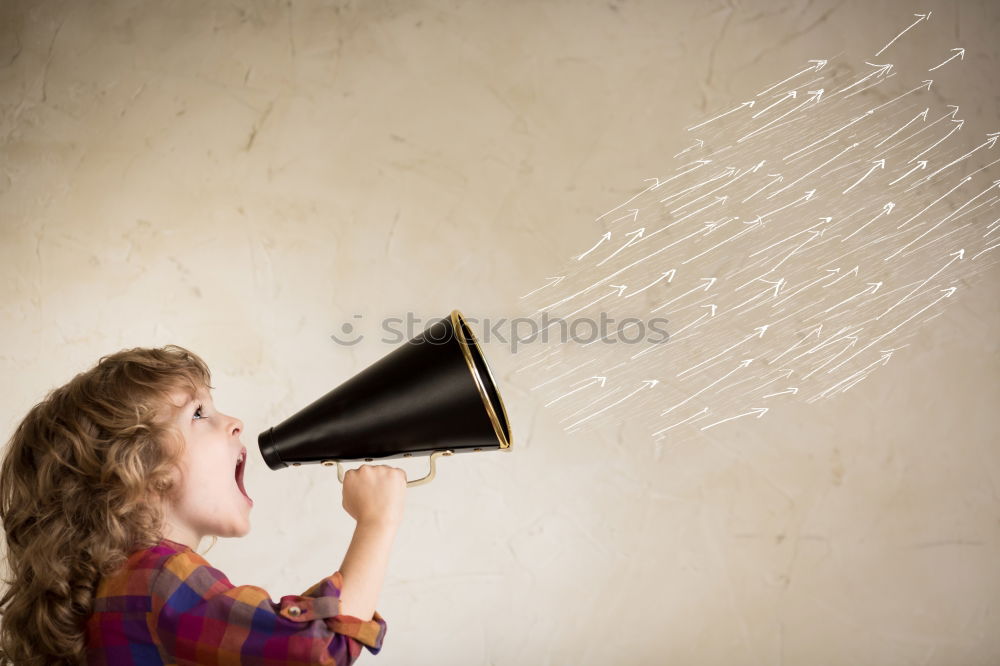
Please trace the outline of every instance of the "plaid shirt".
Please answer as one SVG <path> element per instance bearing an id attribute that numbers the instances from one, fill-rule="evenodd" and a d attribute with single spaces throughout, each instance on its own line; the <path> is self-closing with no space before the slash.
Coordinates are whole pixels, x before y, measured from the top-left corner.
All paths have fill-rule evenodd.
<path id="1" fill-rule="evenodd" d="M 387 625 L 377 610 L 370 621 L 339 614 L 339 598 L 343 580 L 339 570 L 312 586 L 300 596 L 286 595 L 276 604 L 264 589 L 250 585 L 234 586 L 221 571 L 211 567 L 207 561 L 185 545 L 164 539 L 153 547 L 132 553 L 122 570 L 100 580 L 86 628 L 88 665 L 107 664 L 116 666 L 173 664 L 270 666 L 274 665 L 323 664 L 341 666 L 353 663 L 360 655 L 363 645 L 373 654 L 379 653 Z"/>

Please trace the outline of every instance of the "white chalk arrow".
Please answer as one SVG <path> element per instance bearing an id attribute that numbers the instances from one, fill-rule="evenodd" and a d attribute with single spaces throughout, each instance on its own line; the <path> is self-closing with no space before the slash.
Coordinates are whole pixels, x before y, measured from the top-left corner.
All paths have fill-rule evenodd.
<path id="1" fill-rule="evenodd" d="M 915 182 L 907 191 L 918 185 L 928 181 L 941 172 L 962 160 L 970 156 L 981 148 L 986 147 L 990 150 L 996 143 L 1000 132 L 987 134 L 988 139 L 977 147 L 928 175 Z"/>
<path id="2" fill-rule="evenodd" d="M 702 187 L 707 184 L 728 176 L 733 174 L 736 170 L 736 167 L 730 166 L 726 166 L 722 172 L 704 181 L 695 184 L 659 200 L 660 203 L 665 203 L 671 200 L 682 196 L 688 192 Z"/>
<path id="3" fill-rule="evenodd" d="M 975 255 L 969 260 L 974 260 L 978 257 L 1000 246 L 1000 242 L 990 246 L 982 250 Z"/>
<path id="4" fill-rule="evenodd" d="M 767 174 L 768 177 L 777 179 L 769 182 L 763 186 L 741 201 L 742 204 L 748 201 L 756 195 L 773 184 L 782 182 L 784 177 L 780 174 Z"/>
<path id="5" fill-rule="evenodd" d="M 797 294 L 803 292 L 813 285 L 821 281 L 839 273 L 840 269 L 839 267 L 834 269 L 824 269 L 828 275 L 824 275 L 808 283 L 802 287 L 788 293 L 780 300 L 773 304 L 773 306 L 779 305 Z"/>
<path id="6" fill-rule="evenodd" d="M 855 346 L 859 340 L 859 336 L 845 336 L 845 339 L 849 340 L 848 344 L 842 349 L 828 358 L 821 364 L 802 377 L 803 379 L 807 379 L 815 373 L 822 369 L 841 355 Z"/>
<path id="7" fill-rule="evenodd" d="M 571 373 L 598 360 L 594 358 L 587 361 L 555 377 L 549 379 L 531 388 L 532 391 L 536 390 Z"/>
<path id="8" fill-rule="evenodd" d="M 703 393 L 739 370 L 750 365 L 753 359 L 745 359 L 734 368 L 718 379 L 707 385 L 698 391 L 690 395 L 682 401 L 661 412 L 661 416 L 665 415 L 677 408 L 685 404 L 694 398 Z"/>
<path id="9" fill-rule="evenodd" d="M 687 374 L 692 371 L 727 353 L 731 350 L 739 346 L 754 337 L 761 338 L 766 331 L 769 325 L 764 325 L 754 329 L 754 333 L 751 333 L 741 340 L 715 355 L 688 369 L 677 374 L 677 377 Z"/>
<path id="10" fill-rule="evenodd" d="M 922 89 L 930 91 L 934 80 L 923 80 L 920 85 L 882 104 L 872 108 L 871 111 L 874 112 L 882 108 L 890 105 L 902 98 Z"/>
<path id="11" fill-rule="evenodd" d="M 758 164 L 751 168 L 741 172 L 737 169 L 738 172 L 736 176 L 730 180 L 725 182 L 711 190 L 670 211 L 672 215 L 678 212 L 689 206 L 693 205 L 703 199 L 728 186 L 747 175 L 758 171 L 767 160 L 761 160 Z"/>
<path id="12" fill-rule="evenodd" d="M 904 179 L 915 171 L 925 169 L 927 165 L 927 160 L 919 160 L 917 165 L 898 178 L 890 182 L 889 185 L 892 185 Z"/>
<path id="13" fill-rule="evenodd" d="M 547 287 L 553 286 L 563 280 L 567 276 L 557 276 L 545 278 L 552 281 L 518 298 L 525 298 Z"/>
<path id="14" fill-rule="evenodd" d="M 912 216 L 896 227 L 900 229 L 906 226 L 915 219 L 963 185 L 971 180 L 971 176 L 967 176 L 947 192 L 936 199 Z"/>
<path id="15" fill-rule="evenodd" d="M 844 242 L 855 235 L 884 215 L 887 215 L 891 213 L 895 206 L 894 202 L 888 202 L 883 207 L 881 212 L 849 235 L 841 239 L 841 242 Z"/>
<path id="16" fill-rule="evenodd" d="M 806 402 L 812 402 L 825 395 L 833 391 L 844 384 L 859 376 L 863 376 L 868 370 L 879 364 L 885 366 L 896 348 L 888 350 L 882 350 L 882 355 L 878 360 L 874 361 L 863 368 L 837 383 L 829 387 Z M 855 356 L 853 356 L 846 360 L 849 360 Z"/>
<path id="17" fill-rule="evenodd" d="M 780 354 L 769 361 L 772 363 L 776 361 L 807 341 L 811 337 L 815 334 L 818 338 L 824 325 L 821 323 L 810 331 L 807 335 Z"/>
<path id="18" fill-rule="evenodd" d="M 701 428 L 703 430 L 716 426 L 722 423 L 746 416 L 753 415 L 760 419 L 770 408 L 751 408 L 749 411 L 744 413 L 715 422 Z"/>
<path id="19" fill-rule="evenodd" d="M 805 202 L 811 200 L 817 189 L 813 189 L 805 192 L 804 196 L 789 203 L 783 206 L 758 217 L 760 221 L 785 209 Z"/>
<path id="20" fill-rule="evenodd" d="M 610 260 L 623 250 L 635 243 L 639 239 L 641 239 L 646 228 L 643 227 L 631 232 L 627 232 L 625 235 L 630 237 L 628 241 L 604 259 L 597 263 L 596 266 L 599 266 Z"/>
<path id="21" fill-rule="evenodd" d="M 958 105 L 947 105 L 953 110 L 949 113 L 945 114 L 929 124 L 926 124 L 920 129 L 886 149 L 886 152 L 891 151 L 903 144 L 911 141 L 918 136 L 932 128 L 939 123 L 947 119 L 954 120 L 960 108 Z M 908 163 L 913 161 L 914 158 L 906 162 Z"/>
<path id="22" fill-rule="evenodd" d="M 749 101 L 741 103 L 741 105 L 698 124 L 691 127 L 687 128 L 688 132 L 702 126 L 745 108 L 752 108 L 755 102 L 756 101 Z"/>
<path id="23" fill-rule="evenodd" d="M 695 140 L 695 144 L 688 148 L 673 156 L 676 158 L 690 151 L 704 146 L 704 141 L 700 139 Z"/>
<path id="24" fill-rule="evenodd" d="M 854 268 L 840 276 L 838 278 L 827 285 L 824 286 L 828 287 L 837 283 L 841 280 L 849 276 L 857 277 L 859 270 L 859 265 L 856 265 Z"/>
<path id="25" fill-rule="evenodd" d="M 820 342 L 804 352 L 790 359 L 789 362 L 794 361 L 804 356 L 814 354 L 826 347 L 831 345 L 844 338 L 849 338 L 854 337 L 856 344 L 857 335 L 863 328 L 863 326 L 851 331 L 851 327 L 842 327 L 837 333 L 829 337 L 825 342 Z"/>
<path id="26" fill-rule="evenodd" d="M 913 14 L 918 19 L 911 24 L 898 34 L 877 52 L 874 54 L 876 58 L 887 49 L 904 34 L 922 21 L 928 20 L 933 12 L 928 12 L 924 14 L 917 13 Z"/>
<path id="27" fill-rule="evenodd" d="M 925 122 L 926 122 L 929 111 L 929 106 L 922 112 L 917 114 L 909 121 L 877 144 L 874 144 L 873 148 L 876 148 L 889 141 L 900 132 L 904 130 L 915 121 L 920 118 Z"/>
<path id="28" fill-rule="evenodd" d="M 826 165 L 842 156 L 845 153 L 857 147 L 860 143 L 855 143 L 844 148 L 839 153 L 793 181 L 789 183 L 784 187 L 776 191 L 768 196 L 767 199 L 770 199 L 784 191 L 792 187 L 807 177 L 826 166 Z"/>
<path id="29" fill-rule="evenodd" d="M 666 307 L 687 295 L 699 289 L 702 289 L 707 292 L 718 278 L 712 277 L 709 278 L 700 278 L 704 281 L 708 280 L 705 284 L 699 285 L 689 290 L 669 301 L 651 310 L 650 313 L 656 312 Z"/>
<path id="30" fill-rule="evenodd" d="M 941 290 L 944 294 L 896 326 L 872 341 L 867 345 L 853 355 L 849 357 L 826 372 L 831 372 L 858 355 L 907 323 L 917 316 L 936 304 L 942 299 L 950 297 L 957 289 L 957 287 L 950 288 Z"/>
<path id="31" fill-rule="evenodd" d="M 606 216 L 622 208 L 646 192 L 656 189 L 666 183 L 683 175 L 683 173 L 661 182 L 657 177 L 645 179 L 642 182 L 654 181 L 654 184 L 647 187 L 624 202 L 615 207 L 596 218 L 595 221 L 599 221 Z M 707 160 L 689 170 L 692 171 L 702 166 L 711 160 Z"/>
<path id="32" fill-rule="evenodd" d="M 622 220 L 627 218 L 631 218 L 633 223 L 637 221 L 637 217 L 640 210 L 636 208 L 634 209 L 629 209 L 627 213 L 615 219 L 610 221 L 609 224 L 614 224 Z"/>
<path id="33" fill-rule="evenodd" d="M 788 111 L 751 132 L 738 139 L 736 143 L 741 143 L 751 137 L 764 131 L 770 127 L 776 124 L 784 118 L 810 103 L 818 104 L 826 89 L 821 89 L 808 91 L 809 98 Z"/>
<path id="34" fill-rule="evenodd" d="M 568 319 L 574 315 L 594 305 L 607 297 L 614 295 L 621 296 L 621 295 L 627 287 L 627 285 L 606 285 L 615 291 L 609 292 L 593 301 L 567 315 L 564 319 Z M 560 321 L 557 317 L 550 325 L 546 327 L 547 328 Z"/>
<path id="35" fill-rule="evenodd" d="M 870 286 L 864 290 L 822 311 L 818 314 L 829 312 L 850 301 L 859 296 L 866 294 L 874 295 L 884 282 L 880 282 L 874 283 L 865 283 Z"/>
<path id="36" fill-rule="evenodd" d="M 811 71 L 818 72 L 826 65 L 828 61 L 824 59 L 816 59 L 807 61 L 810 63 L 814 63 L 814 64 L 796 73 L 760 92 L 755 96 L 760 96 L 807 72 Z"/>
<path id="37" fill-rule="evenodd" d="M 541 308 L 531 315 L 542 313 L 590 291 L 604 284 L 614 277 L 643 262 L 696 235 L 700 234 L 705 235 L 706 231 L 703 227 L 695 230 L 691 233 L 647 255 L 608 275 L 587 287 L 557 301 Z"/>
<path id="38" fill-rule="evenodd" d="M 716 230 L 731 222 L 739 219 L 739 216 L 729 216 L 721 220 L 704 222 L 705 225 L 706 237 Z"/>
<path id="39" fill-rule="evenodd" d="M 582 423 L 627 400 L 636 394 L 643 390 L 652 388 L 659 383 L 659 380 L 653 379 L 643 380 L 641 386 L 622 398 L 587 416 L 575 422 L 565 429 L 570 429 Z"/>
<path id="40" fill-rule="evenodd" d="M 710 312 L 705 312 L 696 319 L 677 330 L 673 332 L 672 337 L 676 337 L 689 328 L 696 326 L 701 320 L 707 317 L 711 318 L 716 316 L 717 306 L 716 304 L 708 304 L 706 305 L 700 305 L 699 308 L 710 308 Z M 633 356 L 630 358 L 634 359 L 646 352 L 651 350 L 653 348 L 650 348 Z"/>
<path id="41" fill-rule="evenodd" d="M 965 121 L 964 120 L 953 120 L 952 122 L 956 123 L 955 127 L 943 137 L 927 148 L 920 153 L 908 160 L 907 164 L 908 164 L 916 160 L 934 148 L 947 139 L 955 132 L 961 130 Z"/>
<path id="42" fill-rule="evenodd" d="M 764 280 L 761 276 L 745 284 L 749 284 L 756 280 L 760 280 L 775 286 L 767 288 L 750 298 L 740 304 L 728 309 L 724 314 L 737 310 L 767 293 L 772 292 L 772 298 L 776 298 L 781 288 L 785 283 L 785 279 L 781 278 L 776 281 Z"/>
<path id="43" fill-rule="evenodd" d="M 880 65 L 866 61 L 866 64 L 876 68 L 876 69 L 865 76 L 861 79 L 848 86 L 833 93 L 829 97 L 833 97 L 846 91 L 860 84 L 874 76 L 879 76 L 883 77 L 892 70 L 893 65 L 891 64 Z"/>
<path id="44" fill-rule="evenodd" d="M 742 231 L 722 241 L 700 253 L 681 262 L 682 265 L 694 260 L 715 249 L 726 243 L 734 240 L 747 233 L 751 232 L 764 226 L 762 219 L 759 216 L 756 220 L 749 222 L 744 221 L 744 225 L 749 225 Z"/>
<path id="45" fill-rule="evenodd" d="M 944 218 L 889 256 L 883 259 L 887 261 L 926 236 L 957 214 L 979 197 L 993 189 L 1000 186 L 1000 179 L 997 179 L 991 185 Z M 966 177 L 963 181 L 971 177 Z"/>
<path id="46" fill-rule="evenodd" d="M 748 395 L 756 392 L 762 389 L 766 386 L 775 382 L 781 379 L 788 379 L 793 372 L 793 369 L 783 369 L 777 371 L 780 373 L 766 382 L 749 390 L 739 395 Z M 736 386 L 746 380 L 742 380 L 718 390 L 716 393 L 720 393 Z M 750 377 L 748 380 L 758 379 L 759 377 Z"/>
<path id="47" fill-rule="evenodd" d="M 764 399 L 790 393 L 793 394 L 797 394 L 799 388 L 795 387 L 790 387 L 785 390 L 780 392 L 769 394 L 762 397 L 761 399 Z"/>
<path id="48" fill-rule="evenodd" d="M 668 283 L 672 282 L 672 280 L 676 272 L 676 268 L 663 273 L 655 280 L 644 287 L 625 296 L 625 298 L 630 298 L 648 289 L 661 281 L 663 278 L 667 278 Z"/>
<path id="49" fill-rule="evenodd" d="M 753 257 L 794 238 L 803 234 L 812 232 L 813 233 L 822 233 L 820 232 L 814 232 L 812 228 L 819 225 L 813 225 L 813 227 L 799 231 L 771 244 L 768 246 L 746 256 Z M 754 281 L 752 280 L 734 289 L 736 292 Z M 828 218 L 820 218 L 824 220 Z"/>
<path id="50" fill-rule="evenodd" d="M 878 320 L 897 306 L 909 299 L 912 295 L 921 289 L 925 284 L 947 268 L 953 263 L 964 258 L 964 248 L 950 254 L 953 258 L 940 268 L 934 273 L 923 281 L 915 288 L 881 314 L 874 318 Z"/>
<path id="51" fill-rule="evenodd" d="M 575 257 L 577 261 L 581 260 L 600 246 L 604 242 L 610 240 L 612 234 L 610 231 L 603 234 L 596 244 L 589 249 L 585 252 Z"/>
<path id="52" fill-rule="evenodd" d="M 599 383 L 602 388 L 605 386 L 606 376 L 595 376 L 587 380 L 580 380 L 583 381 L 587 381 L 587 383 L 552 400 L 544 405 L 549 406 L 562 399 L 579 391 Z"/>
<path id="53" fill-rule="evenodd" d="M 646 240 L 682 222 L 687 219 L 697 215 L 707 209 L 719 204 L 725 203 L 728 197 L 727 195 L 719 197 L 713 197 L 713 201 L 698 209 L 679 218 L 673 222 L 657 230 L 646 236 Z M 703 229 L 698 232 L 704 231 Z"/>
<path id="54" fill-rule="evenodd" d="M 652 433 L 651 436 L 654 437 L 673 428 L 683 424 L 702 417 L 708 413 L 708 407 L 704 407 L 702 410 L 672 425 Z"/>
<path id="55" fill-rule="evenodd" d="M 793 90 L 786 92 L 783 97 L 760 111 L 752 115 L 751 118 L 754 119 L 762 115 L 775 106 L 788 99 L 794 99 L 797 95 L 797 91 Z"/>
<path id="56" fill-rule="evenodd" d="M 873 166 L 857 181 L 841 193 L 845 194 L 866 179 L 874 170 L 879 169 L 884 169 L 885 165 L 885 159 L 881 159 L 874 162 L 874 166 Z"/>
<path id="57" fill-rule="evenodd" d="M 927 70 L 932 71 L 941 67 L 957 57 L 964 61 L 965 48 L 953 48 L 952 51 L 956 53 L 938 65 Z"/>

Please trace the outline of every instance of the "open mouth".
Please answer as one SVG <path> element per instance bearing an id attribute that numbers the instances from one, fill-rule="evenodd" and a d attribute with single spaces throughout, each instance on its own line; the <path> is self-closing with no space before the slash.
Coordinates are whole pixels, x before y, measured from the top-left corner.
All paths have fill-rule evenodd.
<path id="1" fill-rule="evenodd" d="M 247 493 L 243 483 L 244 477 L 246 458 L 246 450 L 243 448 L 237 461 L 235 472 L 235 481 L 240 491 L 253 506 L 253 501 Z"/>

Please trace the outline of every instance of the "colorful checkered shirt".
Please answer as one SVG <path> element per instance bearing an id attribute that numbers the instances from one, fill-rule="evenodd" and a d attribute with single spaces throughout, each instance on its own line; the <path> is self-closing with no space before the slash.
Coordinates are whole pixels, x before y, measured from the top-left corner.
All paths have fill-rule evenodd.
<path id="1" fill-rule="evenodd" d="M 377 610 L 370 621 L 339 614 L 339 598 L 343 580 L 339 570 L 318 582 L 299 596 L 286 595 L 276 604 L 263 588 L 248 585 L 234 586 L 222 572 L 214 568 L 188 546 L 165 539 L 154 546 L 131 554 L 122 570 L 101 579 L 94 600 L 93 612 L 86 625 L 88 665 L 106 664 L 118 666 L 176 664 L 261 666 L 309 664 L 347 665 L 359 658 L 363 645 L 373 654 L 379 653 L 387 625 Z"/>

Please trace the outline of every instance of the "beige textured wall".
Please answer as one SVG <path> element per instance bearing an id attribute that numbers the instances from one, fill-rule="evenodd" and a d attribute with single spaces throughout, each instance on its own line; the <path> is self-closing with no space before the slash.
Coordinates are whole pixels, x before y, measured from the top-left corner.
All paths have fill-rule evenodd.
<path id="1" fill-rule="evenodd" d="M 178 343 L 203 355 L 215 373 L 216 403 L 246 422 L 253 532 L 245 539 L 221 541 L 206 557 L 238 584 L 260 584 L 276 598 L 303 589 L 338 566 L 351 532 L 334 473 L 324 468 L 269 471 L 256 451 L 256 435 L 392 349 L 377 340 L 377 320 L 411 311 L 427 319 L 460 307 L 469 316 L 501 315 L 594 236 L 593 217 L 624 199 L 684 141 L 684 124 L 730 105 L 798 62 L 836 52 L 864 51 L 875 37 L 894 34 L 917 11 L 934 10 L 927 49 L 967 48 L 966 60 L 940 87 L 979 131 L 997 131 L 1000 6 L 993 2 L 669 2 L 28 2 L 0 3 L 0 379 L 4 433 L 49 389 L 120 347 Z M 515 441 L 515 452 L 445 459 L 434 483 L 411 491 L 379 608 L 389 625 L 382 664 L 994 664 L 1000 661 L 1000 448 L 997 269 L 993 266 L 892 363 L 844 396 L 722 430 L 707 445 L 676 447 L 654 462 L 649 443 L 624 436 L 565 435 L 521 387 L 504 385 Z M 355 346 L 338 346 L 328 337 L 346 322 L 357 322 L 371 336 Z M 518 360 L 494 343 L 486 350 L 503 381 Z"/>

